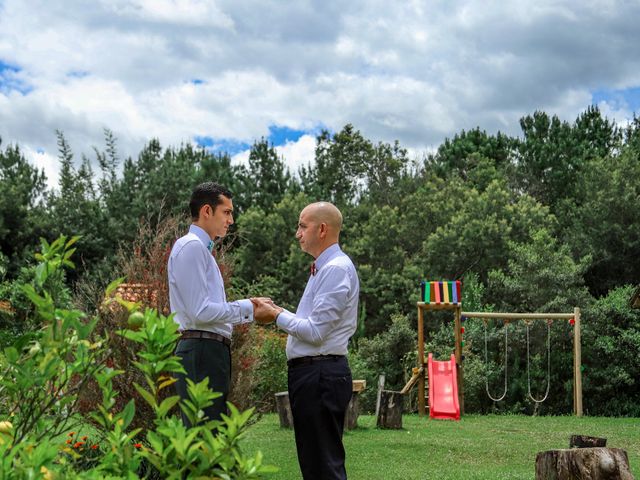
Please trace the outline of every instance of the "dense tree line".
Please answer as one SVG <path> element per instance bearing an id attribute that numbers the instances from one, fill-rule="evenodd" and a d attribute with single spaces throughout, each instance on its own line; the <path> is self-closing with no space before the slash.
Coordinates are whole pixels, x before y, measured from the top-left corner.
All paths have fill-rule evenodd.
<path id="1" fill-rule="evenodd" d="M 60 179 L 56 189 L 47 189 L 44 174 L 26 160 L 18 145 L 0 146 L 0 255 L 1 296 L 20 306 L 19 294 L 11 286 L 29 264 L 41 236 L 51 240 L 62 234 L 83 236 L 78 243 L 79 269 L 69 279 L 71 287 L 83 278 L 102 284 L 117 276 L 115 253 L 133 242 L 140 220 L 156 225 L 169 217 L 186 215 L 186 203 L 193 185 L 211 179 L 227 185 L 235 194 L 237 226 L 228 246 L 233 265 L 232 294 L 266 294 L 293 309 L 307 276 L 308 259 L 294 241 L 298 212 L 308 201 L 329 200 L 336 203 L 346 217 L 342 245 L 356 263 L 361 281 L 362 325 L 354 339 L 354 360 L 369 377 L 384 370 L 394 387 L 400 387 L 416 354 L 408 346 L 415 320 L 420 280 L 463 279 L 465 310 L 568 312 L 578 305 L 583 311 L 585 410 L 592 414 L 640 415 L 639 397 L 640 316 L 626 305 L 632 286 L 640 282 L 640 118 L 621 128 L 591 106 L 571 123 L 539 111 L 520 119 L 521 136 L 492 135 L 478 128 L 446 138 L 436 152 L 412 159 L 399 143 L 374 143 L 349 124 L 336 134 L 324 131 L 317 136 L 315 162 L 292 173 L 266 138 L 253 143 L 247 166 L 233 165 L 227 153 L 213 154 L 195 146 L 163 147 L 155 138 L 134 158 L 121 159 L 113 133 L 105 130 L 105 147 L 77 160 L 62 133 L 58 132 Z M 514 394 L 507 406 L 495 405 L 482 394 L 487 373 L 493 389 L 498 387 L 501 364 L 501 323 L 488 325 L 488 343 L 493 347 L 488 365 L 483 362 L 484 326 L 469 322 L 466 347 L 467 406 L 477 410 L 531 411 L 534 406 L 526 401 L 527 383 L 524 330 L 513 325 L 510 361 Z M 571 342 L 569 325 L 554 325 L 550 348 L 554 356 L 551 380 L 558 391 L 542 408 L 551 413 L 571 411 Z M 429 347 L 444 354 L 452 348 L 453 337 L 447 316 L 435 316 L 429 325 Z M 545 382 L 546 332 L 541 325 L 534 328 L 537 387 Z M 18 311 L 9 320 L 20 322 Z"/>

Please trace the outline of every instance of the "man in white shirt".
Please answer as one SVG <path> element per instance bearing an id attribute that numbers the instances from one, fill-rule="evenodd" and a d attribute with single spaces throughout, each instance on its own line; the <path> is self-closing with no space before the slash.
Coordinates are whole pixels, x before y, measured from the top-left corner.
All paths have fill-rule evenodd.
<path id="1" fill-rule="evenodd" d="M 289 334 L 286 349 L 288 361 L 288 385 L 299 463 L 304 480 L 346 479 L 345 454 L 342 439 L 345 413 L 352 394 L 352 377 L 346 357 L 348 341 L 356 330 L 358 313 L 359 281 L 353 262 L 339 247 L 339 235 L 342 225 L 342 215 L 335 206 L 327 202 L 309 204 L 301 211 L 296 235 L 302 250 L 315 258 L 310 277 L 295 314 L 267 302 L 255 301 L 257 320 L 261 324 L 274 319 L 278 326 Z"/>
<path id="2" fill-rule="evenodd" d="M 226 400 L 229 390 L 231 374 L 231 364 L 230 347 L 233 325 L 254 321 L 254 307 L 250 299 L 227 302 L 222 275 L 212 252 L 215 239 L 224 237 L 233 221 L 232 194 L 227 188 L 212 182 L 207 182 L 196 187 L 192 194 L 189 206 L 193 222 L 188 233 L 175 242 L 168 261 L 168 272 L 170 304 L 176 322 L 180 325 L 181 337 L 177 344 L 176 355 L 180 357 L 186 373 L 177 376 L 176 388 L 181 399 L 188 399 L 186 378 L 197 383 L 208 377 L 211 391 L 222 393 L 204 413 L 211 420 L 219 420 L 221 413 L 226 412 Z M 183 422 L 188 426 L 189 422 L 183 413 Z"/>

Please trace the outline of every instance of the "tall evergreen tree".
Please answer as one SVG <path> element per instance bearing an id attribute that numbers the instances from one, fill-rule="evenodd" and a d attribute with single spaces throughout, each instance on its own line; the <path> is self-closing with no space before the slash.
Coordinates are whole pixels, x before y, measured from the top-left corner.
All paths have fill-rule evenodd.
<path id="1" fill-rule="evenodd" d="M 0 252 L 8 259 L 7 275 L 12 276 L 24 260 L 25 255 L 38 244 L 38 239 L 46 230 L 46 219 L 43 212 L 46 178 L 44 171 L 31 165 L 24 156 L 18 146 L 8 146 L 3 152 L 0 148 Z M 2 143 L 0 138 L 0 147 Z"/>
<path id="2" fill-rule="evenodd" d="M 252 145 L 249 155 L 248 168 L 242 167 L 238 170 L 238 174 L 243 184 L 240 194 L 245 205 L 258 207 L 268 212 L 276 203 L 280 202 L 286 193 L 292 190 L 293 184 L 292 177 L 282 158 L 278 156 L 276 149 L 268 140 L 263 137 Z"/>

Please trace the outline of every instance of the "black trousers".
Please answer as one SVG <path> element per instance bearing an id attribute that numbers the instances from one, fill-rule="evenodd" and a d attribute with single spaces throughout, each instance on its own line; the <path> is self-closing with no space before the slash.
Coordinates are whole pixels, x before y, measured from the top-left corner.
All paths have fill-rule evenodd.
<path id="1" fill-rule="evenodd" d="M 213 400 L 213 404 L 203 411 L 209 420 L 221 420 L 221 414 L 227 412 L 226 401 L 229 392 L 231 375 L 231 363 L 230 348 L 221 342 L 211 339 L 198 339 L 179 340 L 175 354 L 180 358 L 187 375 L 177 373 L 176 391 L 182 399 L 188 399 L 187 378 L 197 383 L 209 377 L 209 387 L 212 391 L 222 393 L 222 396 Z M 189 428 L 190 423 L 182 411 L 182 422 Z"/>
<path id="2" fill-rule="evenodd" d="M 352 394 L 352 377 L 346 358 L 342 357 L 335 359 L 288 367 L 288 388 L 294 424 L 296 444 L 300 469 L 305 480 L 342 480 L 347 478 L 345 467 L 345 452 L 342 441 L 345 414 Z"/>

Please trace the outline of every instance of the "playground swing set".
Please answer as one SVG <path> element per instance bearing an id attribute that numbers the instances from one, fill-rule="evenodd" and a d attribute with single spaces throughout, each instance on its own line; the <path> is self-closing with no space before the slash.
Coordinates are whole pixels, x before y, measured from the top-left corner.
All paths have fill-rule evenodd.
<path id="1" fill-rule="evenodd" d="M 488 397 L 495 402 L 502 401 L 506 396 L 508 388 L 508 326 L 513 321 L 524 321 L 526 328 L 528 397 L 536 404 L 544 402 L 548 397 L 550 389 L 551 351 L 550 343 L 552 322 L 560 320 L 568 321 L 573 328 L 573 411 L 576 416 L 582 416 L 581 340 L 580 333 L 580 309 L 576 307 L 572 313 L 508 313 L 486 312 L 462 312 L 462 285 L 460 281 L 422 281 L 421 286 L 421 301 L 417 302 L 418 316 L 418 358 L 417 367 L 413 368 L 412 376 L 400 393 L 406 395 L 417 383 L 418 389 L 418 414 L 423 417 L 426 413 L 426 387 L 428 378 L 428 402 L 430 418 L 459 420 L 464 411 L 463 361 L 464 357 L 462 353 L 464 328 L 463 323 L 469 319 L 482 319 L 484 324 L 484 349 L 485 365 L 488 365 L 488 321 L 493 320 L 502 320 L 504 332 L 504 388 L 500 396 L 494 396 L 490 393 L 488 374 L 485 378 L 485 386 Z M 455 349 L 448 361 L 435 361 L 431 352 L 425 359 L 424 344 L 424 311 L 451 310 L 454 315 L 454 329 Z M 543 397 L 537 398 L 531 392 L 530 362 L 530 328 L 533 322 L 540 320 L 547 321 L 547 358 L 546 389 Z"/>

